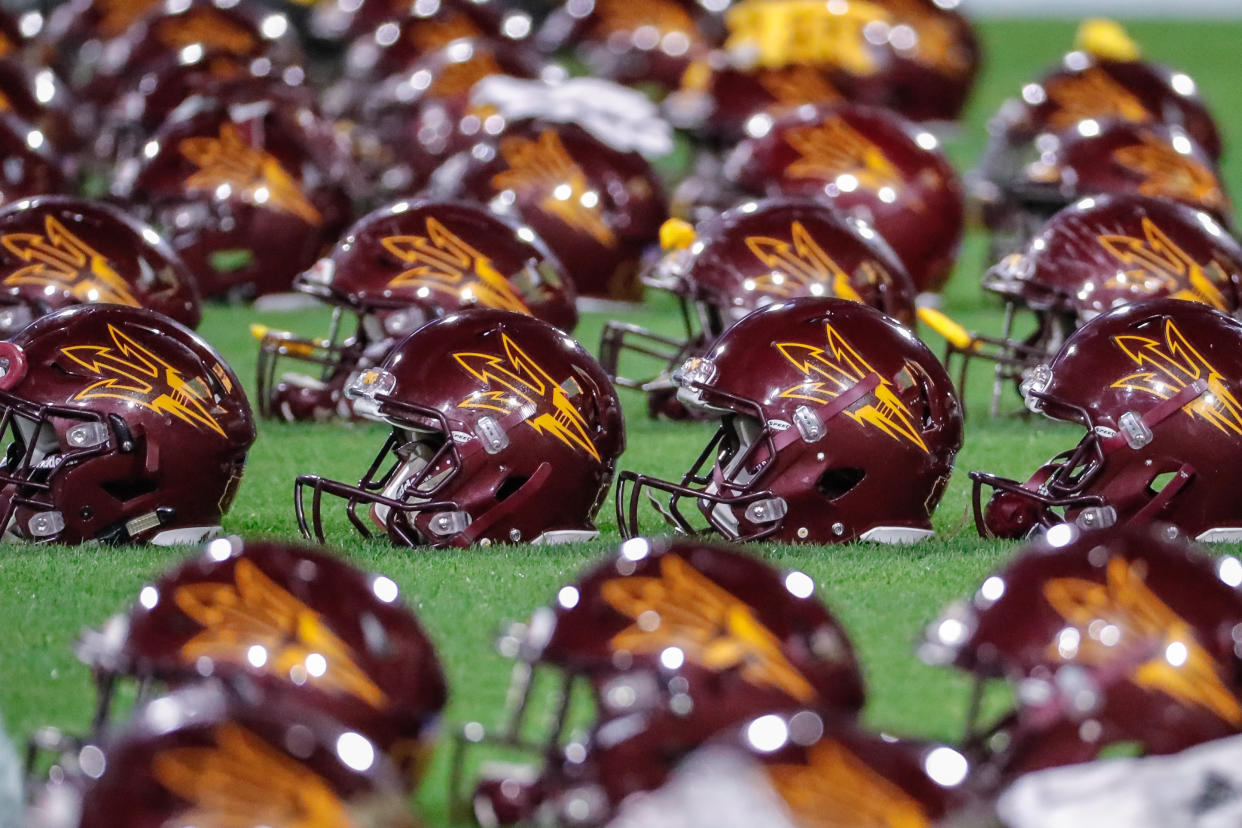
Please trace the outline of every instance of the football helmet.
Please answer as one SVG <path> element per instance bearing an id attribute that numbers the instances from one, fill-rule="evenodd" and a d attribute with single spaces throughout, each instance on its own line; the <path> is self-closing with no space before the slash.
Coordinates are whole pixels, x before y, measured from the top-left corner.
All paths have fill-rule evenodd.
<path id="1" fill-rule="evenodd" d="M 559 264 L 533 232 L 474 204 L 425 200 L 400 201 L 370 213 L 348 230 L 331 253 L 295 279 L 293 289 L 317 298 L 334 308 L 333 324 L 326 339 L 311 339 L 259 327 L 258 402 L 261 414 L 291 421 L 339 416 L 352 417 L 352 401 L 342 394 L 347 383 L 361 371 L 378 365 L 395 344 L 427 320 L 463 309 L 491 307 L 537 316 L 569 333 L 577 321 L 572 285 L 565 280 Z M 278 370 L 281 357 L 318 365 L 317 376 Z"/>
<path id="2" fill-rule="evenodd" d="M 1242 248 L 1209 214 L 1163 199 L 1136 195 L 1087 197 L 1054 215 L 1022 252 L 1004 257 L 983 276 L 982 287 L 1002 299 L 1006 305 L 1003 332 L 998 336 L 945 332 L 949 343 L 947 363 L 960 358 L 959 388 L 965 387 L 968 366 L 975 358 L 995 362 L 991 414 L 997 414 L 1006 385 L 1020 383 L 1034 366 L 1049 361 L 1076 328 L 1107 310 L 1134 301 L 1165 296 L 1203 303 L 1232 315 L 1242 306 Z"/>
<path id="3" fill-rule="evenodd" d="M 777 118 L 754 119 L 747 135 L 726 158 L 720 169 L 685 180 L 674 195 L 672 213 L 701 219 L 732 206 L 745 197 L 795 196 L 823 201 L 870 224 L 898 255 L 920 293 L 942 290 L 953 266 L 961 240 L 964 208 L 959 180 L 935 137 L 890 111 L 856 104 L 840 104 L 833 106 L 803 106 Z"/>
<path id="4" fill-rule="evenodd" d="M 1040 135 L 1060 133 L 1076 127 L 1081 121 L 1092 120 L 1101 123 L 1116 121 L 1138 125 L 1181 126 L 1214 161 L 1221 155 L 1221 139 L 1213 117 L 1199 95 L 1194 80 L 1184 73 L 1142 60 L 1137 47 L 1116 25 L 1094 20 L 1080 28 L 1081 49 L 1066 54 L 1060 65 L 1038 81 L 1024 85 L 1020 98 L 1008 99 L 988 125 L 989 143 L 976 176 L 978 184 L 1001 189 L 1020 172 Z M 1107 42 L 1098 42 L 1102 34 Z"/>
<path id="5" fill-rule="evenodd" d="M 153 683 L 177 688 L 209 676 L 226 682 L 245 694 L 257 688 L 271 698 L 283 698 L 323 712 L 375 743 L 405 773 L 407 786 L 416 784 L 434 741 L 439 716 L 447 697 L 446 682 L 432 645 L 390 578 L 365 573 L 321 550 L 279 542 L 249 541 L 233 537 L 211 540 L 197 554 L 141 589 L 136 604 L 78 642 L 78 656 L 90 667 L 98 689 L 95 727 L 97 731 L 115 721 L 112 709 L 121 680 L 137 680 L 143 696 L 151 694 Z"/>
<path id="6" fill-rule="evenodd" d="M 667 210 L 663 189 L 650 163 L 638 152 L 617 148 L 578 124 L 523 118 L 501 121 L 499 135 L 449 159 L 434 175 L 429 190 L 438 197 L 474 199 L 513 213 L 537 233 L 561 261 L 580 295 L 625 300 L 640 298 L 639 266 L 644 250 L 656 241 Z"/>
<path id="7" fill-rule="evenodd" d="M 619 527 L 626 537 L 639 534 L 639 509 L 644 492 L 677 532 L 697 531 L 683 511 L 683 500 L 691 500 L 702 514 L 703 531 L 738 540 L 765 538 L 786 542 L 833 543 L 860 540 L 907 544 L 934 535 L 930 519 L 946 487 L 962 437 L 962 412 L 952 384 L 940 363 L 909 329 L 871 307 L 839 298 L 801 298 L 767 306 L 736 323 L 701 357 L 689 359 L 674 375 L 683 403 L 721 413 L 720 428 L 678 484 L 629 471 L 619 473 L 616 500 Z"/>
<path id="8" fill-rule="evenodd" d="M 0 110 L 12 113 L 36 129 L 48 139 L 52 148 L 60 152 L 72 152 L 79 148 L 89 130 L 88 119 L 84 117 L 75 97 L 52 69 L 45 67 L 34 68 L 24 63 L 14 54 L 0 55 Z"/>
<path id="9" fill-rule="evenodd" d="M 112 303 L 73 306 L 39 318 L 0 347 L 6 369 L 0 379 L 0 436 L 6 449 L 0 471 L 0 524 L 5 538 L 71 544 L 89 541 L 173 543 L 194 542 L 217 531 L 235 493 L 255 431 L 250 408 L 239 381 L 219 355 L 194 332 L 151 310 Z"/>
<path id="10" fill-rule="evenodd" d="M 295 275 L 312 264 L 348 224 L 352 207 L 345 183 L 351 170 L 348 150 L 330 125 L 311 110 L 262 94 L 246 101 L 202 96 L 191 97 L 176 109 L 144 147 L 140 158 L 121 166 L 112 187 L 115 195 L 127 199 L 141 215 L 161 230 L 194 273 L 203 297 L 247 297 L 289 290 Z"/>
<path id="11" fill-rule="evenodd" d="M 1234 541 L 1242 538 L 1242 509 L 1233 493 L 1242 480 L 1242 323 L 1201 303 L 1165 298 L 1130 303 L 1091 320 L 1070 336 L 1052 360 L 1031 370 L 1021 385 L 1027 407 L 1054 420 L 1081 425 L 1087 431 L 1075 447 L 1055 455 L 1024 482 L 973 471 L 975 523 L 981 535 L 1015 538 L 1064 521 L 1090 527 L 1157 521 L 1171 522 L 1199 541 Z M 984 486 L 994 490 L 986 505 L 981 498 Z"/>
<path id="12" fill-rule="evenodd" d="M 34 319 L 73 304 L 110 303 L 152 309 L 194 329 L 202 318 L 194 278 L 179 258 L 154 230 L 106 202 L 56 195 L 26 198 L 0 209 L 0 336 L 11 337 Z"/>
<path id="13" fill-rule="evenodd" d="M 808 199 L 781 198 L 746 202 L 701 223 L 695 231 L 683 222 L 669 221 L 661 230 L 667 253 L 644 277 L 645 284 L 673 293 L 681 303 L 685 338 L 659 335 L 631 323 L 613 320 L 604 325 L 600 348 L 602 366 L 620 387 L 643 389 L 649 393 L 649 413 L 679 418 L 689 413 L 673 397 L 677 388 L 670 375 L 689 357 L 701 354 L 732 324 L 761 306 L 800 296 L 834 296 L 866 303 L 909 325 L 914 322 L 914 287 L 896 256 L 869 226 L 828 206 Z M 622 376 L 621 357 L 626 353 L 660 361 L 660 374 L 640 380 Z"/>
<path id="14" fill-rule="evenodd" d="M 932 124 L 958 121 L 973 89 L 982 59 L 981 47 L 970 20 L 960 10 L 961 0 L 878 0 L 878 5 L 889 14 L 887 41 L 894 55 L 887 74 L 884 106 L 911 120 Z"/>
<path id="15" fill-rule="evenodd" d="M 865 730 L 853 723 L 812 710 L 791 708 L 751 717 L 720 734 L 686 758 L 660 788 L 623 803 L 608 828 L 710 828 L 720 826 L 762 825 L 766 828 L 821 828 L 825 826 L 973 825 L 987 822 L 954 821 L 973 805 L 970 761 L 947 745 L 904 739 Z"/>
<path id="16" fill-rule="evenodd" d="M 501 120 L 492 107 L 472 105 L 469 95 L 481 79 L 495 75 L 553 81 L 567 77 L 561 67 L 547 63 L 527 45 L 489 39 L 458 39 L 418 59 L 409 70 L 366 85 L 365 93 L 347 90 L 361 130 L 366 131 L 368 174 L 380 191 L 400 194 L 412 192 L 426 185 L 434 171 L 448 158 L 488 136 Z"/>
<path id="17" fill-rule="evenodd" d="M 985 579 L 971 601 L 955 604 L 930 626 L 920 650 L 926 662 L 952 665 L 973 675 L 977 683 L 1004 677 L 1013 687 L 1014 709 L 989 726 L 972 711 L 965 750 L 987 758 L 982 766 L 996 788 L 1024 772 L 1093 760 L 1109 746 L 1125 742 L 1147 754 L 1165 754 L 1242 731 L 1242 662 L 1233 632 L 1242 629 L 1242 563 L 1230 555 L 1216 560 L 1193 548 L 1176 529 L 1160 523 L 1090 530 L 1062 523 L 1022 550 L 999 571 Z"/>
<path id="18" fill-rule="evenodd" d="M 546 53 L 566 53 L 587 67 L 591 76 L 608 78 L 619 83 L 649 87 L 657 94 L 676 88 L 682 76 L 694 58 L 708 51 L 720 38 L 720 19 L 707 8 L 713 4 L 697 0 L 587 0 L 587 2 L 565 2 L 553 10 L 540 26 L 534 42 Z"/>
<path id="19" fill-rule="evenodd" d="M 452 314 L 426 323 L 394 347 L 380 366 L 364 371 L 345 387 L 357 414 L 392 426 L 392 432 L 356 487 L 310 474 L 296 478 L 294 507 L 302 534 L 323 540 L 321 505 L 325 494 L 344 499 L 349 522 L 366 537 L 371 534 L 356 509 L 367 506 L 369 520 L 397 544 L 446 547 L 495 542 L 551 543 L 595 537 L 593 518 L 606 493 L 624 443 L 622 413 L 617 394 L 596 361 L 568 335 L 540 319 L 510 311 L 488 308 Z M 303 500 L 311 498 L 309 516 Z"/>
<path id="20" fill-rule="evenodd" d="M 209 682 L 150 700 L 116 735 L 78 747 L 63 759 L 52 780 L 38 792 L 26 819 L 42 828 L 133 828 L 137 826 L 208 825 L 365 825 L 371 828 L 416 828 L 395 770 L 369 738 L 312 709 L 307 709 L 286 698 L 238 697 Z"/>
<path id="21" fill-rule="evenodd" d="M 553 604 L 536 610 L 527 625 L 516 625 L 498 642 L 501 652 L 516 660 L 505 723 L 495 734 L 474 722 L 462 728 L 450 785 L 460 799 L 465 748 L 482 742 L 520 748 L 542 757 L 542 767 L 533 775 L 510 767 L 498 775 L 486 774 L 475 790 L 474 811 L 482 825 L 510 824 L 540 816 L 549 824 L 601 825 L 628 794 L 658 788 L 679 761 L 718 732 L 769 710 L 801 705 L 828 714 L 853 718 L 865 702 L 863 680 L 852 646 L 844 630 L 816 597 L 814 580 L 802 572 L 783 573 L 761 561 L 727 547 L 682 540 L 634 538 L 622 544 L 618 552 L 559 590 Z M 524 724 L 524 715 L 539 695 L 538 675 L 547 671 L 558 677 L 560 691 L 545 735 Z M 583 738 L 566 735 L 568 705 L 576 692 L 590 695 L 597 715 Z"/>

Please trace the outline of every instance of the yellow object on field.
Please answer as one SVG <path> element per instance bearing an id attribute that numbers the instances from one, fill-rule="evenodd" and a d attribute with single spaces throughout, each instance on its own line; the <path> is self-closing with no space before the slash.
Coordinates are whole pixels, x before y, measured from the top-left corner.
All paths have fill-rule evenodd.
<path id="1" fill-rule="evenodd" d="M 954 347 L 960 350 L 977 350 L 978 344 L 973 336 L 961 325 L 940 311 L 929 307 L 920 307 L 917 312 L 919 319 L 925 324 L 945 339 Z"/>
<path id="2" fill-rule="evenodd" d="M 659 233 L 660 248 L 667 251 L 684 249 L 690 246 L 696 239 L 696 232 L 693 226 L 688 222 L 678 218 L 669 218 L 661 225 Z"/>
<path id="3" fill-rule="evenodd" d="M 1083 21 L 1078 28 L 1075 40 L 1075 47 L 1096 57 L 1121 61 L 1135 61 L 1141 58 L 1141 51 L 1138 45 L 1128 34 L 1119 22 L 1106 18 L 1091 18 Z"/>

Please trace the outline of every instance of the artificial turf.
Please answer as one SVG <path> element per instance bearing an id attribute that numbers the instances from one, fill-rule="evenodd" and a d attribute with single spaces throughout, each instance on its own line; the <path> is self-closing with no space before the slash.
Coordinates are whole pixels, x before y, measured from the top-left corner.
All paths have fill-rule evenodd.
<path id="1" fill-rule="evenodd" d="M 753 545 L 750 550 L 777 566 L 803 569 L 817 580 L 820 595 L 850 633 L 863 663 L 868 686 L 867 723 L 904 734 L 951 740 L 960 731 L 968 684 L 947 671 L 921 666 L 912 653 L 912 641 L 947 602 L 966 596 L 1013 551 L 1015 544 L 977 539 L 969 514 L 967 470 L 981 468 L 1013 476 L 1028 475 L 1040 461 L 1078 440 L 1077 431 L 1038 420 L 986 418 L 987 381 L 980 369 L 966 394 L 971 416 L 956 472 L 935 519 L 938 537 L 910 549 L 861 544 L 843 547 Z M 452 689 L 445 733 L 467 718 L 494 724 L 502 707 L 510 666 L 490 644 L 503 622 L 524 619 L 580 570 L 618 544 L 610 499 L 599 515 L 600 540 L 558 548 L 495 547 L 448 551 L 400 550 L 383 541 L 364 542 L 349 533 L 343 521 L 329 522 L 334 547 L 358 566 L 386 573 L 397 581 L 438 647 Z M 141 586 L 185 555 L 186 550 L 6 546 L 0 550 L 0 715 L 15 738 L 22 739 L 37 725 L 52 724 L 82 732 L 94 697 L 88 674 L 72 655 L 71 645 L 78 632 L 129 606 Z M 239 495 L 226 522 L 227 531 L 245 536 L 297 537 L 292 507 L 292 481 L 298 473 L 312 472 L 352 481 L 363 471 L 384 438 L 381 426 L 262 424 Z M 1242 22 L 1193 23 L 1158 21 L 1129 26 L 1149 57 L 1178 67 L 1194 77 L 1219 120 L 1226 142 L 1225 180 L 1230 190 L 1242 193 L 1242 159 L 1228 148 L 1242 114 L 1242 84 L 1237 84 L 1234 60 L 1242 40 Z M 960 170 L 969 167 L 982 148 L 984 120 L 1009 95 L 1057 61 L 1073 39 L 1072 23 L 993 20 L 979 25 L 987 62 L 962 130 L 946 144 Z M 628 447 L 619 465 L 667 477 L 679 475 L 709 436 L 710 426 L 651 422 L 646 418 L 641 398 L 626 397 Z M 326 329 L 327 314 L 320 310 L 259 313 L 244 307 L 209 306 L 200 332 L 219 348 L 252 390 L 257 348 L 247 329 L 253 321 L 313 334 Z M 945 308 L 974 330 L 997 332 L 1000 324 L 999 308 L 977 289 L 984 262 L 983 237 L 972 231 L 946 295 Z M 443 741 L 419 796 L 420 811 L 431 825 L 447 825 L 447 738 Z M 648 305 L 626 317 L 672 333 L 678 323 L 673 303 L 652 295 Z M 575 335 L 594 351 L 606 314 L 586 314 Z M 933 350 L 942 344 L 929 334 Z"/>

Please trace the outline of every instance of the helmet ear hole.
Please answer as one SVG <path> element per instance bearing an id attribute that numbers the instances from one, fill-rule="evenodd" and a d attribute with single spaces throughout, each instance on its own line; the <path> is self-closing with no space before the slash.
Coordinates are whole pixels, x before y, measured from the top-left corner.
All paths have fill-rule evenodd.
<path id="1" fill-rule="evenodd" d="M 821 475 L 816 484 L 818 490 L 827 500 L 834 500 L 846 494 L 858 485 L 864 478 L 866 473 L 864 469 L 853 467 L 840 467 L 827 470 Z"/>
<path id="2" fill-rule="evenodd" d="M 497 502 L 501 502 L 514 494 L 524 486 L 530 477 L 511 475 L 505 479 L 497 489 L 495 495 Z"/>
<path id="3" fill-rule="evenodd" d="M 144 478 L 142 479 L 122 479 L 101 483 L 100 486 L 109 496 L 122 503 L 153 493 L 160 487 L 155 479 Z"/>

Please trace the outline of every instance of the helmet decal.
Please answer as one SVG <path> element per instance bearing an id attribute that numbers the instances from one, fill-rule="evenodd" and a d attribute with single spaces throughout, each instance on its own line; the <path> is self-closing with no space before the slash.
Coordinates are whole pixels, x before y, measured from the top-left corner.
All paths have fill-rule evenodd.
<path id="1" fill-rule="evenodd" d="M 895 828 L 923 828 L 931 824 L 921 804 L 897 785 L 877 772 L 834 739 L 822 739 L 807 749 L 806 764 L 774 764 L 765 768 L 774 789 L 789 808 L 798 824 L 815 825 L 883 825 Z"/>
<path id="2" fill-rule="evenodd" d="M 0 243 L 12 254 L 28 264 L 14 271 L 3 279 L 4 286 L 28 285 L 66 288 L 81 302 L 106 302 L 137 307 L 141 304 L 132 294 L 127 283 L 108 262 L 105 257 L 71 232 L 50 213 L 45 216 L 45 231 L 42 235 L 35 233 L 10 233 L 0 236 Z"/>
<path id="3" fill-rule="evenodd" d="M 810 102 L 824 103 L 844 100 L 842 93 L 818 70 L 809 66 L 794 65 L 777 69 L 763 70 L 756 74 L 756 78 L 761 87 L 776 101 L 783 104 L 798 105 Z"/>
<path id="4" fill-rule="evenodd" d="M 434 217 L 428 215 L 425 222 L 426 236 L 388 236 L 381 240 L 383 247 L 408 267 L 388 283 L 388 287 L 415 287 L 448 294 L 454 298 L 462 295 L 462 281 L 473 281 L 468 290 L 481 305 L 529 314 L 529 310 L 507 279 L 492 266 L 490 258 L 453 233 Z"/>
<path id="5" fill-rule="evenodd" d="M 99 377 L 97 381 L 76 393 L 72 399 L 77 401 L 108 397 L 135 403 L 152 411 L 173 417 L 191 425 L 204 427 L 224 437 L 226 433 L 211 412 L 215 405 L 209 383 L 204 377 L 184 377 L 180 371 L 114 325 L 108 324 L 111 345 L 78 345 L 61 348 L 61 354 Z"/>
<path id="6" fill-rule="evenodd" d="M 237 55 L 248 54 L 254 51 L 257 44 L 254 35 L 243 26 L 236 24 L 212 10 L 204 8 L 190 11 L 186 14 L 170 16 L 157 22 L 156 37 L 161 45 L 173 51 L 198 44 L 208 51 L 217 50 Z"/>
<path id="7" fill-rule="evenodd" d="M 1242 407 L 1230 389 L 1226 387 L 1222 376 L 1187 340 L 1171 319 L 1166 319 L 1164 329 L 1164 343 L 1142 335 L 1117 335 L 1112 340 L 1142 370 L 1116 380 L 1111 386 L 1150 394 L 1162 400 L 1168 399 L 1191 383 L 1202 381 L 1206 383 L 1205 392 L 1181 408 L 1192 418 L 1201 417 L 1226 434 L 1242 436 Z"/>
<path id="8" fill-rule="evenodd" d="M 772 271 L 748 281 L 747 288 L 786 297 L 802 293 L 800 289 L 809 288 L 814 296 L 814 285 L 830 286 L 830 295 L 861 302 L 861 298 L 850 282 L 850 277 L 815 240 L 800 221 L 792 221 L 789 241 L 768 236 L 747 236 L 745 241 L 752 254 Z M 891 277 L 878 262 L 865 262 L 858 268 L 870 284 L 891 281 Z"/>
<path id="9" fill-rule="evenodd" d="M 841 117 L 835 116 L 820 122 L 790 129 L 786 138 L 789 145 L 799 153 L 800 158 L 789 165 L 785 171 L 790 177 L 835 180 L 843 174 L 852 175 L 859 186 L 870 192 L 877 193 L 883 188 L 888 188 L 894 198 L 903 188 L 902 175 L 885 155 L 882 149 L 851 126 Z"/>
<path id="10" fill-rule="evenodd" d="M 1133 680 L 1139 687 L 1160 691 L 1184 703 L 1204 707 L 1235 726 L 1242 726 L 1242 705 L 1221 679 L 1212 657 L 1196 639 L 1190 624 L 1169 607 L 1145 584 L 1146 566 L 1141 560 L 1131 564 L 1123 557 L 1111 557 L 1106 567 L 1106 584 L 1078 578 L 1051 578 L 1043 587 L 1044 596 L 1068 625 L 1048 647 L 1049 656 L 1056 660 L 1073 660 L 1088 665 L 1107 664 L 1116 660 L 1118 649 L 1135 654 Z"/>
<path id="11" fill-rule="evenodd" d="M 1218 285 L 1228 285 L 1229 278 L 1222 266 L 1215 261 L 1202 266 L 1179 246 L 1149 217 L 1144 216 L 1141 221 L 1144 239 L 1124 235 L 1104 234 L 1097 236 L 1098 241 L 1108 252 L 1129 269 L 1110 278 L 1105 284 L 1109 287 L 1136 287 L 1153 293 L 1161 289 L 1168 291 L 1172 297 L 1207 304 L 1219 310 L 1229 311 L 1224 295 Z M 1188 280 L 1191 287 L 1178 289 L 1183 280 Z"/>
<path id="12" fill-rule="evenodd" d="M 468 15 L 454 10 L 445 15 L 411 21 L 415 23 L 409 30 L 408 37 L 419 52 L 429 52 L 434 51 L 457 39 L 485 37 L 486 33 L 475 24 Z"/>
<path id="13" fill-rule="evenodd" d="M 275 157 L 261 149 L 252 147 L 243 140 L 236 125 L 226 123 L 220 126 L 219 138 L 194 137 L 182 139 L 178 146 L 182 155 L 198 167 L 199 171 L 189 176 L 184 184 L 187 191 L 201 190 L 216 191 L 220 188 L 228 188 L 246 203 L 294 215 L 313 227 L 321 225 L 324 218 L 302 191 L 298 183 Z"/>
<path id="14" fill-rule="evenodd" d="M 504 74 L 504 70 L 491 52 L 479 50 L 472 52 L 469 60 L 448 62 L 443 67 L 428 89 L 426 94 L 430 99 L 459 97 L 467 95 L 477 82 L 489 76 Z"/>
<path id="15" fill-rule="evenodd" d="M 1152 120 L 1152 115 L 1135 96 L 1103 70 L 1093 66 L 1080 74 L 1055 78 L 1046 83 L 1045 90 L 1057 108 L 1048 118 L 1049 124 L 1059 130 L 1072 127 L 1081 121 L 1089 119 L 1117 119 L 1135 123 L 1144 123 Z"/>
<path id="16" fill-rule="evenodd" d="M 457 404 L 459 408 L 491 410 L 506 414 L 519 410 L 524 414 L 524 421 L 537 432 L 553 437 L 572 449 L 585 452 L 598 462 L 602 459 L 591 438 L 587 421 L 570 401 L 570 395 L 564 386 L 569 385 L 576 395 L 580 390 L 571 376 L 559 384 L 537 363 L 525 354 L 507 334 L 501 334 L 504 355 L 469 352 L 453 353 L 454 358 L 469 373 L 484 383 L 485 390 L 475 392 Z"/>
<path id="17" fill-rule="evenodd" d="M 193 805 L 177 817 L 177 824 L 203 826 L 227 826 L 239 819 L 282 828 L 309 828 L 315 826 L 346 828 L 354 824 L 341 800 L 325 780 L 309 768 L 274 748 L 266 741 L 239 724 L 227 722 L 214 728 L 215 746 L 169 748 L 155 755 L 151 767 L 153 776 L 166 789 Z"/>
<path id="18" fill-rule="evenodd" d="M 201 581 L 176 588 L 173 601 L 187 615 L 205 628 L 180 647 L 183 660 L 193 664 L 199 657 L 254 666 L 278 677 L 291 676 L 301 672 L 305 682 L 322 689 L 348 694 L 375 708 L 386 707 L 389 699 L 356 663 L 349 647 L 328 628 L 319 613 L 307 606 L 263 573 L 251 560 L 239 559 L 234 570 L 234 584 Z"/>
<path id="19" fill-rule="evenodd" d="M 761 68 L 777 68 L 793 65 L 837 67 L 855 75 L 871 75 L 880 68 L 863 33 L 869 23 L 893 23 L 890 15 L 880 5 L 862 0 L 852 0 L 841 9 L 810 0 L 744 0 L 728 8 L 725 18 L 729 33 L 726 48 L 729 52 L 746 54 Z"/>
<path id="20" fill-rule="evenodd" d="M 790 342 L 776 344 L 782 356 L 804 374 L 803 381 L 780 392 L 779 397 L 805 400 L 822 405 L 829 404 L 873 374 L 880 380 L 872 392 L 876 402 L 861 406 L 852 406 L 844 412 L 858 423 L 874 426 L 895 439 L 909 441 L 927 454 L 930 450 L 915 424 L 915 416 L 894 391 L 891 381 L 878 375 L 875 369 L 828 323 L 826 327 L 826 347 Z"/>
<path id="21" fill-rule="evenodd" d="M 682 6 L 671 0 L 597 0 L 594 6 L 597 20 L 593 28 L 594 37 L 606 37 L 612 33 L 631 32 L 646 26 L 652 26 L 662 33 L 681 32 L 693 42 L 702 42 L 703 37 L 694 21 Z"/>
<path id="22" fill-rule="evenodd" d="M 1173 146 L 1151 134 L 1144 134 L 1141 144 L 1120 147 L 1113 152 L 1113 159 L 1121 166 L 1139 175 L 1144 179 L 1138 187 L 1138 192 L 1143 195 L 1186 200 L 1216 209 L 1224 206 L 1225 198 L 1216 175 L 1206 166 L 1191 155 L 1181 153 Z"/>
<path id="23" fill-rule="evenodd" d="M 947 75 L 959 75 L 972 72 L 972 55 L 961 45 L 959 36 L 940 10 L 952 6 L 936 4 L 937 11 L 933 11 L 919 0 L 885 0 L 885 7 L 898 20 L 914 29 L 917 35 L 917 44 L 913 58 L 914 62 L 935 69 Z"/>
<path id="24" fill-rule="evenodd" d="M 509 136 L 501 141 L 500 150 L 509 168 L 493 176 L 492 183 L 496 189 L 527 190 L 541 193 L 539 207 L 571 227 L 588 233 L 603 246 L 614 247 L 617 243 L 616 236 L 604 219 L 600 202 L 600 194 L 591 188 L 585 173 L 569 154 L 557 133 L 546 128 L 533 140 L 518 136 Z"/>
<path id="25" fill-rule="evenodd" d="M 614 650 L 659 656 L 669 648 L 677 648 L 687 661 L 716 671 L 740 667 L 742 676 L 754 685 L 776 688 L 805 703 L 816 698 L 815 689 L 782 652 L 774 634 L 755 617 L 750 607 L 707 577 L 678 555 L 668 554 L 660 560 L 660 577 L 620 577 L 602 584 L 601 593 L 606 603 L 635 622 L 612 637 L 610 644 Z M 646 622 L 651 617 L 658 619 L 654 627 Z"/>
<path id="26" fill-rule="evenodd" d="M 104 39 L 109 40 L 122 34 L 134 23 L 146 16 L 148 12 L 161 6 L 160 0 L 103 0 L 98 5 L 94 5 L 92 9 L 98 9 L 100 17 L 97 27 Z"/>

